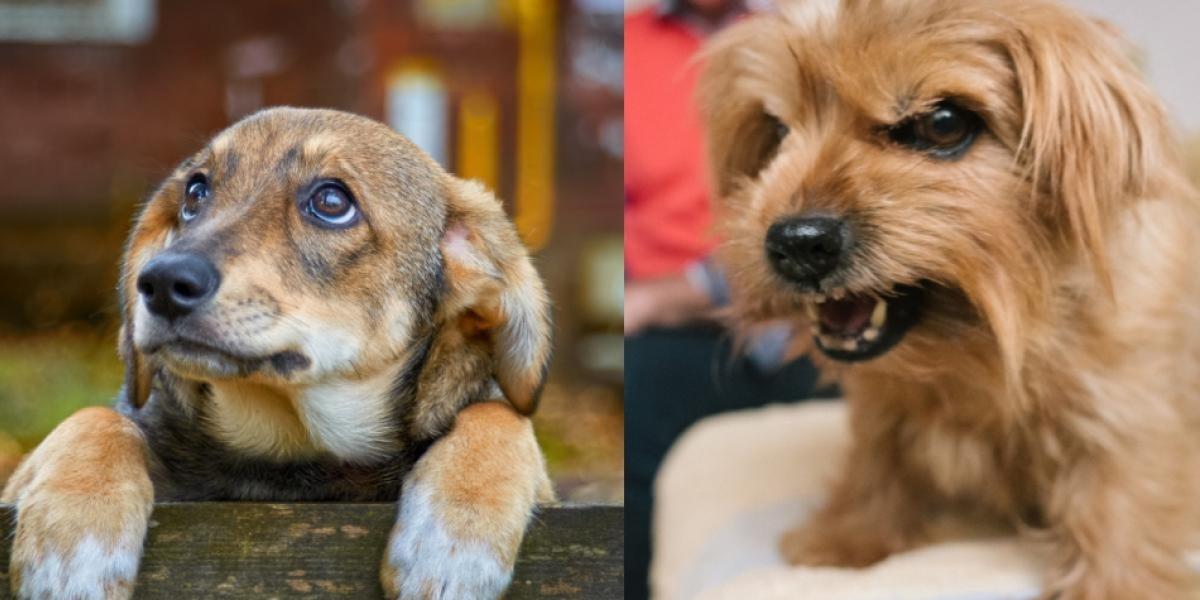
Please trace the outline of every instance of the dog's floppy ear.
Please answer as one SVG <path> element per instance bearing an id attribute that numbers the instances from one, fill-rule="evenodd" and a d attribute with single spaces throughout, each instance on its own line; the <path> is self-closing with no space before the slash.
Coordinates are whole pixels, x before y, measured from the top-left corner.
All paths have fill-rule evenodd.
<path id="1" fill-rule="evenodd" d="M 1164 191 L 1163 185 L 1172 185 L 1170 164 L 1175 161 L 1165 111 L 1130 59 L 1130 47 L 1112 28 L 1077 15 L 1063 7 L 1048 5 L 1027 6 L 1016 12 L 1002 44 L 1015 71 L 1020 96 L 1022 128 L 1017 157 L 1043 196 L 1053 200 L 1037 208 L 1065 227 L 1063 232 L 1096 270 L 1102 281 L 1109 284 L 1105 251 L 1106 233 L 1129 202 Z"/>
<path id="2" fill-rule="evenodd" d="M 135 281 L 142 269 L 158 250 L 165 246 L 168 234 L 174 225 L 175 205 L 159 199 L 164 188 L 160 188 L 146 204 L 139 215 L 126 245 L 121 264 L 118 291 L 122 323 L 119 334 L 118 351 L 125 365 L 124 394 L 133 405 L 139 407 L 147 401 L 151 385 L 151 370 L 145 358 L 134 346 L 134 309 L 139 299 Z"/>
<path id="3" fill-rule="evenodd" d="M 440 248 L 444 263 L 445 295 L 437 311 L 438 335 L 431 350 L 430 367 L 458 364 L 457 372 L 439 374 L 460 386 L 481 375 L 494 379 L 506 399 L 522 414 L 531 414 L 535 409 L 549 362 L 551 343 L 550 304 L 542 282 L 516 232 L 497 199 L 480 185 L 451 178 L 448 184 L 448 213 Z M 458 355 L 450 360 L 448 352 Z"/>

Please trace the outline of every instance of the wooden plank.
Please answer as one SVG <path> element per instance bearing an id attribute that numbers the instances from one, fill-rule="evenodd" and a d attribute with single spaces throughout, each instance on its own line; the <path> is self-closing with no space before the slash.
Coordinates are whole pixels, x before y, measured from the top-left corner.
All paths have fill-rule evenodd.
<path id="1" fill-rule="evenodd" d="M 135 595 L 137 599 L 231 598 L 382 597 L 377 574 L 385 543 L 396 513 L 394 505 L 371 503 L 316 503 L 286 504 L 230 503 L 166 503 L 155 506 Z M 556 506 L 543 509 L 524 541 L 507 598 L 575 598 L 602 599 L 623 597 L 623 509 L 618 506 Z M 8 566 L 15 514 L 10 506 L 0 505 L 0 599 L 9 599 Z"/>

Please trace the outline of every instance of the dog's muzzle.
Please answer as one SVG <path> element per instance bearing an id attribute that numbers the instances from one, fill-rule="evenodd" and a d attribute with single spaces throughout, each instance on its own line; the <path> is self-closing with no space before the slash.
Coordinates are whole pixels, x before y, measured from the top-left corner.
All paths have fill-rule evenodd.
<path id="1" fill-rule="evenodd" d="M 199 254 L 168 252 L 154 257 L 143 269 L 137 278 L 136 287 L 149 312 L 168 321 L 174 321 L 190 314 L 210 300 L 215 295 L 220 284 L 220 274 L 209 259 Z"/>
<path id="2" fill-rule="evenodd" d="M 802 294 L 801 303 L 811 323 L 811 332 L 818 348 L 829 357 L 846 362 L 864 361 L 880 356 L 895 346 L 918 320 L 924 294 L 924 285 L 898 285 L 889 289 L 852 291 L 841 283 L 839 273 L 853 252 L 854 242 L 853 229 L 845 219 L 822 215 L 805 215 L 776 221 L 768 229 L 764 243 L 767 260 L 774 272 Z"/>

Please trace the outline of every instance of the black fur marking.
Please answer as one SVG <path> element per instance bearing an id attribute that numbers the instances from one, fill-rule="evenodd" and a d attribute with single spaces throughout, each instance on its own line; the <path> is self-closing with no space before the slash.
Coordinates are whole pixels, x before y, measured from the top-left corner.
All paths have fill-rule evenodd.
<path id="1" fill-rule="evenodd" d="M 390 395 L 392 399 L 392 421 L 397 428 L 407 433 L 414 441 L 423 443 L 420 453 L 431 443 L 432 439 L 418 440 L 412 433 L 412 423 L 418 410 L 417 399 L 419 380 L 429 357 L 434 337 L 430 332 L 422 333 L 416 346 L 417 350 L 392 384 Z"/>
<path id="2" fill-rule="evenodd" d="M 529 404 L 530 407 L 529 414 L 533 414 L 537 409 L 540 404 L 541 397 L 547 380 L 551 360 L 547 359 L 541 367 L 538 383 L 532 391 Z"/>
<path id="3" fill-rule="evenodd" d="M 378 255 L 378 241 L 373 232 L 364 243 L 341 256 L 334 267 L 339 272 L 345 272 L 351 269 L 359 263 L 362 259 L 373 256 Z"/>
<path id="4" fill-rule="evenodd" d="M 236 175 L 240 162 L 240 157 L 236 152 L 228 151 L 225 155 L 222 164 L 222 168 L 220 173 L 220 177 L 226 180 L 231 179 Z"/>
<path id="5" fill-rule="evenodd" d="M 275 371 L 282 375 L 286 376 L 295 371 L 307 369 L 311 364 L 310 359 L 303 354 L 292 351 L 287 351 L 271 356 L 270 362 Z"/>
<path id="6" fill-rule="evenodd" d="M 307 252 L 301 250 L 298 256 L 302 267 L 306 275 L 316 283 L 322 286 L 329 286 L 334 283 L 336 271 L 334 266 L 322 255 L 317 253 Z"/>
<path id="7" fill-rule="evenodd" d="M 448 291 L 448 287 L 445 275 L 445 266 L 443 257 L 439 248 L 437 252 L 426 265 L 425 269 L 428 277 L 427 284 L 421 289 L 421 293 L 416 299 L 417 308 L 421 314 L 426 316 L 426 321 L 432 321 L 435 312 Z"/>
<path id="8" fill-rule="evenodd" d="M 285 152 L 284 157 L 275 165 L 275 172 L 278 177 L 282 179 L 287 180 L 300 157 L 301 149 L 300 145 L 295 145 Z"/>
<path id="9" fill-rule="evenodd" d="M 551 356 L 548 355 L 541 366 L 538 383 L 531 394 L 530 403 L 530 414 L 535 413 L 539 405 L 544 387 L 547 380 L 551 362 Z M 546 311 L 544 318 L 543 325 L 550 334 L 551 338 L 549 344 L 552 349 L 556 346 L 553 339 L 556 333 L 553 312 L 556 307 L 551 303 L 550 310 Z"/>

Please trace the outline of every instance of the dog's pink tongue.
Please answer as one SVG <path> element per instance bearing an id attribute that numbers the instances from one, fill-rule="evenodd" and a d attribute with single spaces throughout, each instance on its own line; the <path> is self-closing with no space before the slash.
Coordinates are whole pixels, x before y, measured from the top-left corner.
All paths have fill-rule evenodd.
<path id="1" fill-rule="evenodd" d="M 827 332 L 847 336 L 856 335 L 865 329 L 869 322 L 877 299 L 870 296 L 863 296 L 849 296 L 841 300 L 828 300 L 819 306 L 819 315 L 822 328 Z"/>

